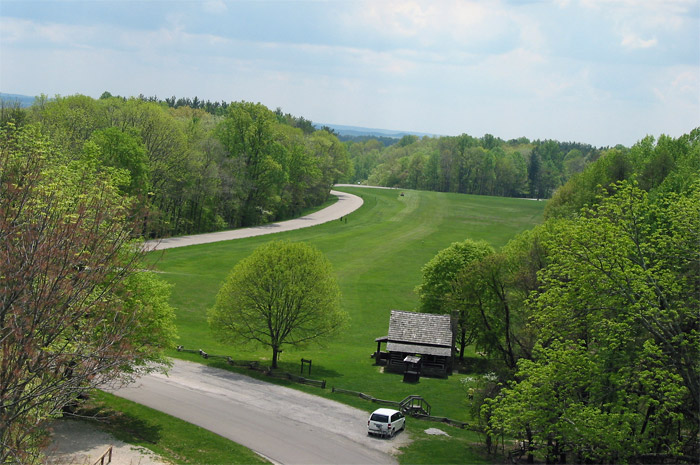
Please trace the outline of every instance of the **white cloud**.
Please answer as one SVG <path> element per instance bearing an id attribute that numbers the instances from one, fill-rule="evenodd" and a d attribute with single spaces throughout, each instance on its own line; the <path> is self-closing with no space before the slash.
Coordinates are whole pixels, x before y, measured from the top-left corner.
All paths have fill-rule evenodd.
<path id="1" fill-rule="evenodd" d="M 659 45 L 659 35 L 678 32 L 685 27 L 690 27 L 697 30 L 697 17 L 693 17 L 693 12 L 698 6 L 697 0 L 581 0 L 582 6 L 599 14 L 602 20 L 613 22 L 617 35 L 621 37 L 620 46 L 631 49 L 645 49 Z M 646 39 L 642 37 L 652 37 Z"/>
<path id="2" fill-rule="evenodd" d="M 0 16 L 1 80 L 3 92 L 60 94 L 81 93 L 98 96 L 105 90 L 122 95 L 196 96 L 208 100 L 253 100 L 319 121 L 449 134 L 488 132 L 502 137 L 559 138 L 599 144 L 631 144 L 648 133 L 657 134 L 662 130 L 679 136 L 679 128 L 698 124 L 700 109 L 700 72 L 698 46 L 684 45 L 697 29 L 697 0 L 556 0 L 549 2 L 435 0 L 427 1 L 313 2 L 294 0 L 295 18 L 268 16 L 269 21 L 244 24 L 248 16 L 259 18 L 277 10 L 267 2 L 229 2 L 174 2 L 167 8 L 160 6 L 133 23 L 118 14 L 102 22 L 93 18 L 79 26 L 77 2 L 63 2 L 68 20 L 55 17 L 32 20 L 29 12 L 20 19 Z M 229 24 L 238 20 L 235 30 Z"/>
<path id="3" fill-rule="evenodd" d="M 681 106 L 691 108 L 698 103 L 700 96 L 700 72 L 697 68 L 685 67 L 674 67 L 658 76 L 653 84 L 653 92 L 659 101 L 665 103 L 673 103 L 673 106 L 677 107 Z M 696 123 L 700 125 L 700 111 L 696 112 Z"/>
<path id="4" fill-rule="evenodd" d="M 0 17 L 0 37 L 1 45 L 12 44 L 39 44 L 43 46 L 60 46 L 83 47 L 89 46 L 98 35 L 99 29 L 92 26 L 80 26 L 51 23 L 41 23 L 23 19 Z"/>
<path id="5" fill-rule="evenodd" d="M 418 47 L 448 49 L 469 49 L 479 48 L 486 52 L 485 45 L 506 38 L 521 27 L 513 22 L 514 16 L 510 10 L 495 2 L 449 0 L 429 1 L 413 1 L 389 0 L 390 1 L 358 2 L 353 12 L 346 17 L 345 27 L 351 29 L 361 28 L 372 36 L 385 41 L 406 41 Z"/>
<path id="6" fill-rule="evenodd" d="M 621 43 L 622 46 L 631 49 L 645 49 L 657 46 L 659 41 L 655 38 L 645 40 L 633 33 L 628 33 L 623 36 Z"/>
<path id="7" fill-rule="evenodd" d="M 430 22 L 430 17 L 434 15 L 434 8 L 429 5 L 424 6 L 418 2 L 412 1 L 403 2 L 401 1 L 385 1 L 383 2 L 374 2 L 362 4 L 365 7 L 357 9 L 358 17 L 351 19 L 355 21 L 358 19 L 368 25 L 374 30 L 393 37 L 396 36 L 404 38 L 420 36 Z"/>

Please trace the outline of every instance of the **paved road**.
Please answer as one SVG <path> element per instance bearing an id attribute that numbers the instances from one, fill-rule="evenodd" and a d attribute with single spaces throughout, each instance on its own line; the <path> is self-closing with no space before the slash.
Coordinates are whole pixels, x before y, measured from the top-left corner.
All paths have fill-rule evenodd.
<path id="1" fill-rule="evenodd" d="M 408 435 L 403 432 L 390 441 L 368 437 L 366 431 L 368 413 L 339 403 L 291 389 L 263 382 L 241 375 L 189 362 L 176 360 L 168 376 L 157 374 L 143 376 L 135 383 L 112 392 L 117 395 L 172 415 L 228 438 L 253 450 L 274 462 L 287 465 L 302 464 L 396 464 L 395 458 L 390 454 L 398 452 L 398 447 L 409 442 Z M 358 209 L 364 202 L 359 196 L 332 190 L 331 194 L 338 197 L 338 202 L 324 209 L 297 219 L 256 227 L 145 242 L 146 250 L 156 250 L 249 237 L 309 227 L 338 219 Z"/>
<path id="2" fill-rule="evenodd" d="M 191 362 L 176 360 L 168 376 L 157 374 L 144 376 L 130 386 L 113 391 L 117 395 L 183 419 L 246 446 L 276 463 L 289 465 L 300 464 L 397 464 L 396 459 L 389 454 L 410 441 L 407 433 L 402 432 L 390 440 L 368 437 L 366 431 L 368 413 L 333 401 L 223 370 Z"/>
<path id="3" fill-rule="evenodd" d="M 326 208 L 306 216 L 291 220 L 259 226 L 212 233 L 192 235 L 148 241 L 144 242 L 144 249 L 149 251 L 157 250 L 236 239 L 304 228 L 339 219 L 361 207 L 363 203 L 363 199 L 352 194 L 331 190 L 330 193 L 338 197 L 338 201 Z"/>

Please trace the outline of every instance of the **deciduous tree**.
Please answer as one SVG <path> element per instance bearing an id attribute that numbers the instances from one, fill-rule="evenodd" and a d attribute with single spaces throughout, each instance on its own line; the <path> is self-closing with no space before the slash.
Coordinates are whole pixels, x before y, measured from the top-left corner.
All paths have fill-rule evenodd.
<path id="1" fill-rule="evenodd" d="M 82 392 L 131 372 L 150 368 L 149 362 L 164 362 L 162 349 L 171 344 L 173 339 L 172 310 L 167 303 L 168 289 L 155 278 L 139 274 L 141 253 L 131 242 L 134 231 L 129 199 L 120 195 L 109 171 L 98 172 L 92 160 L 71 160 L 42 139 L 32 126 L 19 130 L 10 125 L 0 130 L 0 462 L 27 463 L 39 460 L 39 434 L 48 419 L 73 402 Z"/>
<path id="2" fill-rule="evenodd" d="M 272 348 L 272 367 L 276 369 L 278 356 L 284 345 L 297 346 L 312 342 L 320 342 L 341 329 L 347 317 L 340 307 L 340 292 L 330 263 L 320 251 L 304 243 L 270 242 L 258 248 L 235 266 L 218 293 L 215 306 L 210 310 L 209 321 L 211 328 L 221 339 L 239 344 L 256 343 Z"/>
<path id="3" fill-rule="evenodd" d="M 631 461 L 698 460 L 700 450 L 697 439 L 700 428 L 700 320 L 698 316 L 700 289 L 700 183 L 696 183 L 684 194 L 669 193 L 654 199 L 633 184 L 619 183 L 608 187 L 616 193 L 607 198 L 601 196 L 596 207 L 583 209 L 578 218 L 558 222 L 556 231 L 546 238 L 549 264 L 540 272 L 541 287 L 531 298 L 532 321 L 538 332 L 538 349 L 533 361 L 520 361 L 517 381 L 495 401 L 492 418 L 494 428 L 534 441 L 548 454 L 567 454 L 577 461 L 599 461 L 615 463 Z M 522 414 L 531 409 L 547 412 L 530 419 Z"/>
<path id="4" fill-rule="evenodd" d="M 425 265 L 422 270 L 422 282 L 416 289 L 420 299 L 420 308 L 421 312 L 449 314 L 457 310 L 459 314 L 458 323 L 459 331 L 457 337 L 460 344 L 460 358 L 463 358 L 465 347 L 469 343 L 472 330 L 469 324 L 469 315 L 470 305 L 459 305 L 455 303 L 455 290 L 457 278 L 467 269 L 494 252 L 492 247 L 484 242 L 476 242 L 469 239 L 462 242 L 456 242 L 442 250 Z"/>

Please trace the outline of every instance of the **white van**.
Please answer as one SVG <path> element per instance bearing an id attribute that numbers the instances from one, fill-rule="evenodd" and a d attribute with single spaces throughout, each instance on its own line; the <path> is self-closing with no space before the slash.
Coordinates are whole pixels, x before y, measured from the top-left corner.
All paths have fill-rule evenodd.
<path id="1" fill-rule="evenodd" d="M 368 423 L 368 435 L 379 435 L 385 437 L 392 437 L 397 432 L 405 428 L 405 416 L 399 411 L 385 408 L 381 408 L 374 411 L 370 416 Z"/>

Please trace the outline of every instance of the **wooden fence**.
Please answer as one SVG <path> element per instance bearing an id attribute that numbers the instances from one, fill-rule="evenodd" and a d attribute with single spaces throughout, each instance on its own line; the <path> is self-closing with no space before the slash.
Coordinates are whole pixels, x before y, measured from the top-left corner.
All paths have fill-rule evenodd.
<path id="1" fill-rule="evenodd" d="M 110 445 L 108 449 L 102 454 L 102 456 L 95 461 L 94 465 L 103 465 L 110 464 L 112 460 L 112 458 L 113 446 Z"/>
<path id="2" fill-rule="evenodd" d="M 364 393 L 355 391 L 347 390 L 335 387 L 332 387 L 332 392 L 336 392 L 346 394 L 353 395 L 372 402 L 381 404 L 393 407 L 400 411 L 401 408 L 401 403 L 396 401 L 392 401 L 380 399 L 374 397 Z"/>
<path id="3" fill-rule="evenodd" d="M 231 366 L 246 368 L 262 373 L 268 376 L 280 379 L 286 379 L 297 383 L 309 385 L 325 389 L 326 385 L 326 380 L 318 380 L 304 377 L 286 372 L 272 370 L 271 368 L 261 365 L 256 361 L 245 361 L 235 360 L 229 356 L 209 354 L 201 349 L 196 350 L 190 349 L 186 349 L 182 346 L 178 346 L 177 349 L 180 352 L 198 354 L 206 359 L 221 359 Z"/>
<path id="4" fill-rule="evenodd" d="M 439 417 L 430 415 L 431 406 L 420 396 L 410 396 L 400 402 L 375 398 L 365 393 L 333 387 L 332 392 L 353 395 L 372 402 L 392 407 L 416 418 L 445 423 L 464 429 L 468 429 L 473 431 L 482 432 L 482 427 L 444 417 Z M 209 354 L 202 350 L 185 349 L 182 345 L 176 348 L 180 352 L 198 354 L 206 359 L 221 359 L 231 366 L 247 368 L 264 374 L 268 376 L 314 386 L 326 389 L 326 380 L 315 380 L 286 372 L 274 371 L 270 368 L 262 365 L 256 361 L 246 361 L 234 360 L 230 356 Z"/>

